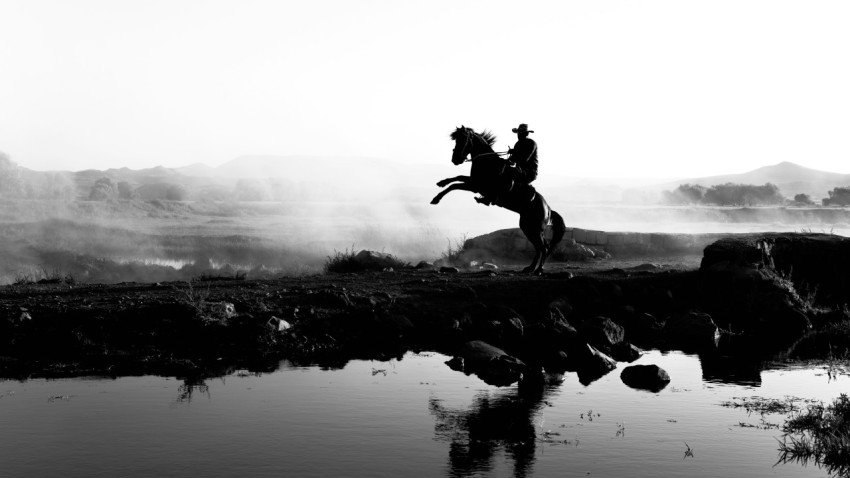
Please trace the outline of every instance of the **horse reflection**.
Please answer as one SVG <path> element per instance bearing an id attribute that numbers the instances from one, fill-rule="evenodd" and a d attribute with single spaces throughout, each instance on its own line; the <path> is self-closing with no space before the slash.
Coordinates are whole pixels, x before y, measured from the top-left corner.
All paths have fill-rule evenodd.
<path id="1" fill-rule="evenodd" d="M 178 386 L 178 393 L 177 402 L 184 403 L 191 403 L 194 395 L 197 392 L 203 395 L 208 399 L 211 398 L 209 390 L 209 386 L 205 383 L 205 379 L 201 378 L 184 378 L 184 383 Z"/>
<path id="2" fill-rule="evenodd" d="M 468 476 L 492 470 L 494 458 L 502 449 L 513 462 L 513 475 L 520 477 L 532 475 L 539 429 L 535 422 L 541 409 L 545 406 L 544 398 L 559 388 L 560 380 L 546 382 L 541 378 L 535 380 L 523 380 L 515 390 L 495 392 L 485 391 L 474 396 L 472 406 L 468 409 L 454 409 L 444 406 L 441 400 L 433 397 L 429 400 L 429 412 L 436 417 L 435 432 L 437 439 L 449 442 L 449 463 L 452 476 Z"/>

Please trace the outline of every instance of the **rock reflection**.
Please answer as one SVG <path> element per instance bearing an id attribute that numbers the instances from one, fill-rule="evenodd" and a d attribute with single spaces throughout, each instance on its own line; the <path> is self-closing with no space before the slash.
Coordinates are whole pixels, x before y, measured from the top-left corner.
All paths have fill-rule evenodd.
<path id="1" fill-rule="evenodd" d="M 761 386 L 761 374 L 764 367 L 762 361 L 751 357 L 710 354 L 700 355 L 700 363 L 702 370 L 702 374 L 704 382 L 717 382 L 744 386 L 757 387 Z"/>
<path id="2" fill-rule="evenodd" d="M 519 477 L 532 476 L 538 432 L 534 419 L 542 407 L 546 406 L 546 397 L 557 391 L 563 379 L 559 376 L 541 377 L 533 379 L 523 379 L 516 388 L 494 391 L 482 391 L 475 396 L 469 409 L 455 409 L 445 406 L 439 398 L 432 397 L 429 401 L 429 411 L 436 418 L 435 433 L 437 439 L 449 442 L 449 463 L 451 476 L 468 476 L 492 470 L 494 457 L 502 450 L 513 463 L 513 475 Z"/>

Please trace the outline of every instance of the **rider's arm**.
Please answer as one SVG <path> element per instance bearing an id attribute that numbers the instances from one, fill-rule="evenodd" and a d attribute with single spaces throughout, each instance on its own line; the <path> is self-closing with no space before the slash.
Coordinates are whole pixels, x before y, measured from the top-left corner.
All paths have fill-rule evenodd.
<path id="1" fill-rule="evenodd" d="M 536 143 L 531 140 L 531 148 L 528 149 L 527 154 L 524 150 L 521 157 L 513 156 L 511 159 L 514 163 L 518 174 L 522 177 L 524 177 L 529 181 L 536 179 L 538 165 L 536 159 L 531 159 L 536 149 Z"/>

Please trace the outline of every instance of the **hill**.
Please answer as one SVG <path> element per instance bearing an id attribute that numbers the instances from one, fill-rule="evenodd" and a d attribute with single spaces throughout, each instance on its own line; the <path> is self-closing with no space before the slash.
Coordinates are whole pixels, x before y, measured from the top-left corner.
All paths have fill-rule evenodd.
<path id="1" fill-rule="evenodd" d="M 682 179 L 648 187 L 632 189 L 624 193 L 624 199 L 630 195 L 634 197 L 655 197 L 663 191 L 673 190 L 683 184 L 693 184 L 708 187 L 728 183 L 762 185 L 766 183 L 771 183 L 777 186 L 785 197 L 792 198 L 797 194 L 808 194 L 816 203 L 828 196 L 828 192 L 837 187 L 850 186 L 850 174 L 845 174 L 822 171 L 804 167 L 790 162 L 782 162 L 775 165 L 762 167 L 745 173 Z"/>

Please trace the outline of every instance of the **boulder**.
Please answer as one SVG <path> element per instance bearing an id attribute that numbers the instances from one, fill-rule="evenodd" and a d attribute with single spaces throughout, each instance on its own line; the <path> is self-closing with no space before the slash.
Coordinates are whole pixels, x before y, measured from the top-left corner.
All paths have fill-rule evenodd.
<path id="1" fill-rule="evenodd" d="M 481 339 L 491 344 L 510 349 L 517 347 L 523 339 L 526 322 L 524 318 L 513 309 L 506 306 L 488 306 L 480 303 L 473 312 L 472 321 L 473 327 L 470 332 L 473 339 Z"/>
<path id="2" fill-rule="evenodd" d="M 628 320 L 624 322 L 625 328 L 630 339 L 646 348 L 656 348 L 664 343 L 662 339 L 664 325 L 664 321 L 655 317 L 651 313 L 642 312 L 640 313 L 627 314 Z"/>
<path id="3" fill-rule="evenodd" d="M 402 262 L 391 254 L 366 250 L 362 250 L 356 254 L 353 259 L 361 268 L 369 270 L 384 270 L 390 268 L 396 267 Z"/>
<path id="4" fill-rule="evenodd" d="M 511 385 L 522 378 L 526 365 L 517 358 L 510 355 L 501 349 L 479 340 L 466 342 L 458 351 L 456 357 L 446 363 L 455 370 L 460 366 L 465 374 L 474 374 L 490 385 L 501 386 Z"/>
<path id="5" fill-rule="evenodd" d="M 638 359 L 642 355 L 642 351 L 640 349 L 629 343 L 624 341 L 613 345 L 610 349 L 610 353 L 612 358 L 619 362 L 632 362 Z"/>
<path id="6" fill-rule="evenodd" d="M 690 352 L 697 352 L 716 348 L 720 335 L 719 329 L 710 315 L 700 312 L 692 311 L 687 313 L 673 316 L 667 319 L 664 330 L 667 342 L 671 347 Z"/>
<path id="7" fill-rule="evenodd" d="M 703 279 L 705 302 L 714 308 L 710 311 L 736 331 L 749 332 L 763 336 L 771 342 L 794 340 L 811 328 L 809 317 L 818 306 L 815 302 L 829 306 L 850 302 L 850 240 L 835 235 L 782 233 L 776 234 L 744 235 L 717 241 L 706 248 L 700 269 Z"/>
<path id="8" fill-rule="evenodd" d="M 621 373 L 621 379 L 623 383 L 632 388 L 658 392 L 664 389 L 669 383 L 671 379 L 668 373 L 663 369 L 655 365 L 633 365 L 625 368 Z"/>
<path id="9" fill-rule="evenodd" d="M 586 385 L 600 378 L 616 368 L 616 362 L 610 357 L 590 345 L 585 344 L 584 346 L 576 348 L 574 352 L 569 355 L 573 367 L 577 372 L 580 383 Z"/>
<path id="10" fill-rule="evenodd" d="M 599 316 L 583 320 L 578 329 L 582 338 L 595 347 L 601 349 L 610 350 L 611 347 L 623 341 L 625 334 L 624 329 L 607 317 Z"/>

